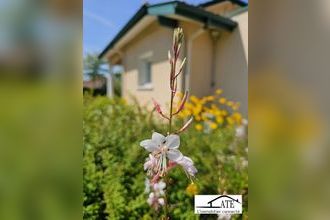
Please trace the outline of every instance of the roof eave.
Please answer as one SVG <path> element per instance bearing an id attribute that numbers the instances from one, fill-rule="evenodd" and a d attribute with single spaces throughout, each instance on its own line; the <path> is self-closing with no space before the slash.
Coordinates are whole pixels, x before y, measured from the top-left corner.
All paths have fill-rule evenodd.
<path id="1" fill-rule="evenodd" d="M 182 16 L 188 17 L 194 20 L 196 20 L 200 22 L 205 23 L 206 26 L 211 27 L 221 28 L 226 30 L 228 31 L 232 31 L 237 26 L 237 22 L 234 21 L 228 18 L 218 15 L 216 15 L 212 13 L 199 8 L 188 5 L 180 2 L 177 6 L 176 9 L 176 14 L 178 14 Z"/>
<path id="2" fill-rule="evenodd" d="M 237 26 L 236 22 L 228 18 L 222 17 L 206 11 L 200 8 L 189 5 L 182 2 L 176 1 L 169 2 L 153 5 L 149 6 L 148 4 L 144 4 L 128 22 L 120 31 L 114 38 L 99 55 L 99 59 L 103 58 L 107 53 L 111 49 L 115 46 L 118 41 L 146 15 L 161 16 L 175 14 L 203 23 L 208 27 L 213 28 L 221 28 L 226 30 L 231 31 Z"/>

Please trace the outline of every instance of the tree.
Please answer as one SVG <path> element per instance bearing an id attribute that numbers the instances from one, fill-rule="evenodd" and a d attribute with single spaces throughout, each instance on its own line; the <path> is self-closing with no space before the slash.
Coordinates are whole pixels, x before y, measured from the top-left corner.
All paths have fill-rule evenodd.
<path id="1" fill-rule="evenodd" d="M 102 59 L 99 59 L 97 54 L 92 54 L 90 53 L 85 56 L 83 64 L 84 64 L 84 75 L 87 76 L 92 83 L 91 89 L 93 94 L 105 94 L 106 92 L 107 77 L 109 77 L 109 72 L 110 72 L 106 61 Z M 98 84 L 100 84 L 101 81 L 103 85 L 102 88 L 96 88 Z"/>
<path id="2" fill-rule="evenodd" d="M 107 68 L 106 67 L 107 64 L 105 60 L 99 59 L 97 54 L 87 54 L 84 59 L 84 74 L 89 77 L 92 81 L 94 81 L 99 78 L 103 77 L 107 74 L 109 73 L 109 69 Z"/>

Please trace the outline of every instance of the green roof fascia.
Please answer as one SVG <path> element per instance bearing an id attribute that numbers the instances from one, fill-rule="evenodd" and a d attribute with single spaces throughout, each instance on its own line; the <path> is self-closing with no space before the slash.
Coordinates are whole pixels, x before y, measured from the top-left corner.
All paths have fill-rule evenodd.
<path id="1" fill-rule="evenodd" d="M 162 15 L 175 14 L 175 8 L 177 4 L 177 2 L 175 1 L 171 2 L 162 3 L 158 4 L 149 6 L 147 10 L 148 10 L 148 14 L 158 16 L 158 15 Z"/>
<path id="2" fill-rule="evenodd" d="M 231 31 L 237 26 L 237 22 L 233 21 L 230 19 L 222 16 L 216 15 L 210 12 L 204 10 L 200 8 L 189 5 L 179 2 L 176 8 L 176 14 L 190 18 L 206 24 L 207 25 L 214 26 L 219 28 L 223 28 L 227 30 Z"/>
<path id="3" fill-rule="evenodd" d="M 200 8 L 186 4 L 182 2 L 177 1 L 173 1 L 171 2 L 167 2 L 154 5 L 148 7 L 148 14 L 157 16 L 162 15 L 175 14 L 190 18 L 190 19 L 198 21 L 206 24 L 207 25 L 212 25 L 217 27 L 224 28 L 231 31 L 232 30 L 237 26 L 237 23 L 233 21 L 232 20 L 206 11 Z"/>
<path id="4" fill-rule="evenodd" d="M 235 16 L 243 13 L 247 11 L 248 11 L 248 6 L 244 6 L 246 7 L 239 8 L 232 12 L 227 14 L 227 17 L 231 18 Z"/>

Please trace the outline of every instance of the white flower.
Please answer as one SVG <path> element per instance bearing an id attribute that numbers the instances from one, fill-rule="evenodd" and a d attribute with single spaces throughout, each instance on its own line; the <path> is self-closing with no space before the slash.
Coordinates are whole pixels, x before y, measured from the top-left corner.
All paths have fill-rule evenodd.
<path id="1" fill-rule="evenodd" d="M 146 163 L 145 161 L 143 168 L 144 166 L 144 170 L 147 170 L 153 167 L 157 164 L 157 161 L 155 157 L 153 156 L 151 155 L 153 154 L 149 154 L 149 158 L 147 158 Z"/>
<path id="2" fill-rule="evenodd" d="M 160 180 L 159 182 L 154 184 L 153 186 L 155 191 L 160 190 L 158 191 L 165 189 L 166 185 L 166 183 L 164 181 Z"/>
<path id="3" fill-rule="evenodd" d="M 197 169 L 196 169 L 192 160 L 191 159 L 191 158 L 185 156 L 180 160 L 176 161 L 178 164 L 182 166 L 187 173 L 191 176 L 195 176 L 196 172 L 197 174 Z"/>
<path id="4" fill-rule="evenodd" d="M 149 198 L 147 200 L 148 204 L 151 205 L 155 202 L 154 201 L 155 196 L 153 192 L 152 191 L 149 195 Z"/>
<path id="5" fill-rule="evenodd" d="M 171 134 L 166 137 L 156 132 L 153 132 L 152 137 L 153 138 L 145 140 L 141 142 L 140 141 L 140 145 L 150 152 L 157 155 L 158 154 L 166 154 L 167 158 L 173 161 L 175 161 L 182 158 L 183 157 L 182 153 L 178 150 L 180 143 L 180 139 L 178 135 L 172 134 Z"/>
<path id="6" fill-rule="evenodd" d="M 147 203 L 151 206 L 152 206 L 157 209 L 159 206 L 159 205 L 163 206 L 165 203 L 165 202 L 164 198 L 159 198 L 155 195 L 156 194 L 152 192 L 152 193 L 149 194 L 149 198 L 147 199 Z"/>
<path id="7" fill-rule="evenodd" d="M 159 198 L 158 201 L 159 204 L 163 206 L 165 203 L 164 199 L 163 198 Z"/>
<path id="8" fill-rule="evenodd" d="M 161 134 L 154 132 L 151 139 L 144 140 L 140 142 L 140 146 L 144 147 L 147 151 L 151 152 L 150 159 L 144 165 L 145 169 L 154 170 L 156 174 L 162 176 L 166 173 L 167 169 L 167 158 L 170 160 L 175 162 L 181 160 L 183 157 L 182 153 L 178 149 L 180 144 L 180 140 L 179 135 L 171 134 L 166 137 Z M 152 157 L 153 156 L 156 160 L 156 164 Z"/>
<path id="9" fill-rule="evenodd" d="M 163 195 L 165 194 L 164 190 L 166 186 L 166 183 L 164 181 L 160 180 L 158 183 L 156 183 L 153 185 L 154 191 L 158 196 Z"/>
<path id="10" fill-rule="evenodd" d="M 151 187 L 149 179 L 147 177 L 145 180 L 145 192 L 148 193 L 150 192 L 150 185 Z"/>
<path id="11" fill-rule="evenodd" d="M 244 120 L 243 118 L 242 125 L 240 125 L 235 129 L 236 131 L 236 137 L 240 138 L 242 139 L 247 137 L 247 134 L 248 122 L 245 118 Z"/>
<path id="12" fill-rule="evenodd" d="M 172 134 L 166 137 L 161 134 L 154 132 L 151 139 L 148 139 L 141 142 L 140 145 L 150 152 L 149 157 L 146 161 L 144 165 L 144 169 L 147 170 L 149 175 L 154 176 L 152 182 L 156 182 L 161 177 L 165 175 L 168 170 L 177 164 L 181 165 L 185 171 L 189 176 L 195 176 L 197 170 L 194 165 L 193 161 L 188 157 L 182 155 L 182 153 L 178 150 L 180 143 L 180 139 L 178 135 Z M 170 162 L 168 164 L 167 158 Z"/>
<path id="13" fill-rule="evenodd" d="M 152 190 L 154 191 L 150 192 L 147 202 L 148 204 L 156 209 L 158 209 L 158 207 L 164 205 L 165 203 L 165 202 L 164 198 L 161 197 L 165 195 L 165 194 L 164 190 L 166 186 L 165 182 L 161 180 L 159 182 L 155 183 L 152 186 Z"/>

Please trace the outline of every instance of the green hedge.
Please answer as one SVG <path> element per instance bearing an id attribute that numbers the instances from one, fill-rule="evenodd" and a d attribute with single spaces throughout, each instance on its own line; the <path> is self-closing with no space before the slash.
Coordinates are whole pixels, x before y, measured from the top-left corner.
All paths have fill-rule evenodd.
<path id="1" fill-rule="evenodd" d="M 123 100 L 116 98 L 111 100 L 104 97 L 96 97 L 84 96 L 83 137 L 84 141 L 83 152 L 83 191 L 84 195 L 83 208 L 84 219 L 159 219 L 162 213 L 158 213 L 149 207 L 146 201 L 148 196 L 145 192 L 144 184 L 146 175 L 143 169 L 143 165 L 148 154 L 144 149 L 139 146 L 140 141 L 151 137 L 152 130 L 164 133 L 165 127 L 159 120 L 158 115 L 154 115 L 138 105 L 128 105 Z M 198 194 L 219 194 L 225 192 L 229 194 L 243 194 L 243 201 L 244 211 L 243 216 L 233 216 L 233 219 L 247 219 L 248 176 L 246 163 L 247 159 L 246 141 L 237 140 L 234 135 L 234 128 L 220 128 L 208 134 L 191 129 L 181 135 L 181 143 L 180 148 L 183 153 L 192 158 L 198 171 L 195 182 L 198 187 Z M 190 183 L 181 168 L 176 168 L 171 171 L 168 189 L 170 204 L 171 219 L 215 219 L 216 216 L 198 216 L 193 213 L 193 197 L 188 195 L 185 189 Z"/>

